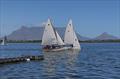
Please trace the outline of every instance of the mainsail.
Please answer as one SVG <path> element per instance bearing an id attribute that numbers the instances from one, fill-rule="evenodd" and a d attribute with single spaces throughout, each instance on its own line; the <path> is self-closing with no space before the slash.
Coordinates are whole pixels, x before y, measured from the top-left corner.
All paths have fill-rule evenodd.
<path id="1" fill-rule="evenodd" d="M 64 45 L 64 44 L 61 38 L 57 32 L 53 27 L 51 22 L 49 18 L 47 22 L 48 23 L 46 23 L 43 35 L 42 41 L 42 45 L 54 45 L 52 44 Z"/>
<path id="2" fill-rule="evenodd" d="M 73 49 L 80 49 L 80 45 L 77 37 L 72 24 L 72 20 L 70 20 L 66 28 L 64 39 L 64 43 L 67 44 L 72 44 L 73 45 Z"/>
<path id="3" fill-rule="evenodd" d="M 47 22 L 48 23 L 46 23 L 43 35 L 42 40 L 42 45 L 48 45 L 57 44 L 57 41 L 55 33 L 51 22 L 49 18 Z"/>

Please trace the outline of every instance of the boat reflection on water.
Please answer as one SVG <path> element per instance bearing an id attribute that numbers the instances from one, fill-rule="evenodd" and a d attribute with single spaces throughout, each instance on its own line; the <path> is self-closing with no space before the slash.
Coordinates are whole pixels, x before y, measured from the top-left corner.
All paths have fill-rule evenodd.
<path id="1" fill-rule="evenodd" d="M 67 51 L 53 52 L 43 52 L 44 54 L 44 58 L 45 58 L 43 66 L 43 76 L 47 78 L 65 78 L 70 76 L 67 76 L 68 72 L 73 72 L 71 71 L 75 69 L 74 68 L 77 62 L 76 61 L 80 53 L 79 52 L 81 51 L 75 50 L 65 50 Z"/>

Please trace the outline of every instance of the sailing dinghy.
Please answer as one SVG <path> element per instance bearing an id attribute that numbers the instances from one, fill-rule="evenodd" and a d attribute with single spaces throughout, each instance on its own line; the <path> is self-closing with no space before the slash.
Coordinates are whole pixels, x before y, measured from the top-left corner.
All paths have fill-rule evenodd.
<path id="1" fill-rule="evenodd" d="M 42 40 L 43 50 L 46 51 L 56 51 L 65 50 L 66 48 L 64 46 L 64 42 L 63 41 L 56 30 L 54 29 L 52 24 L 49 18 L 47 22 L 48 23 L 46 23 L 43 35 Z"/>
<path id="2" fill-rule="evenodd" d="M 80 50 L 81 49 L 80 44 L 77 37 L 73 27 L 72 20 L 70 19 L 68 24 L 66 28 L 64 39 L 64 41 L 65 45 L 66 45 L 71 49 L 76 49 Z"/>
<path id="3" fill-rule="evenodd" d="M 6 43 L 7 40 L 7 39 L 8 38 L 4 37 L 0 45 L 7 45 L 7 41 Z"/>

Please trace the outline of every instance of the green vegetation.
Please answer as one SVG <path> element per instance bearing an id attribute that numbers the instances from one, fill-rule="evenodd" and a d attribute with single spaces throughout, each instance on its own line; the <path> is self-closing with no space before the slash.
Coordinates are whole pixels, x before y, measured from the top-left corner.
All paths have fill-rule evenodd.
<path id="1" fill-rule="evenodd" d="M 120 43 L 120 39 L 116 40 L 93 40 L 81 41 L 79 42 L 86 43 L 113 43 L 111 42 L 115 43 L 119 43 L 118 42 Z"/>
<path id="2" fill-rule="evenodd" d="M 39 40 L 9 40 L 6 42 L 11 43 L 41 43 L 43 41 Z"/>
<path id="3" fill-rule="evenodd" d="M 120 43 L 120 39 L 118 40 L 91 40 L 81 41 L 78 42 L 82 43 L 113 43 L 111 42 L 115 43 L 119 43 L 118 42 Z M 9 40 L 6 42 L 11 43 L 41 43 L 43 41 L 41 40 Z M 1 40 L 0 40 L 1 43 L 3 41 Z"/>

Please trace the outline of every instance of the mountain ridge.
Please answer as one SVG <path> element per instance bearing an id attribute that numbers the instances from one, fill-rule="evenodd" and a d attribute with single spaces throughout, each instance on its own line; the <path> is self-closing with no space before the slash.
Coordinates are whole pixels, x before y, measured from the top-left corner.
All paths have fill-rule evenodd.
<path id="1" fill-rule="evenodd" d="M 14 31 L 6 37 L 8 38 L 6 39 L 11 40 L 42 40 L 43 30 L 44 32 L 44 26 L 38 27 L 39 26 L 30 27 L 22 26 L 21 28 Z M 83 41 L 88 40 L 113 40 L 118 39 L 118 38 L 114 36 L 109 34 L 106 32 L 103 33 L 96 37 L 92 39 L 88 37 L 83 36 L 77 33 L 76 33 L 79 40 Z M 57 30 L 62 39 L 64 38 L 65 28 L 66 27 L 56 27 L 55 29 Z"/>
<path id="2" fill-rule="evenodd" d="M 103 32 L 103 33 L 94 38 L 94 40 L 114 40 L 119 38 L 117 37 L 112 35 L 107 33 L 108 32 Z"/>

